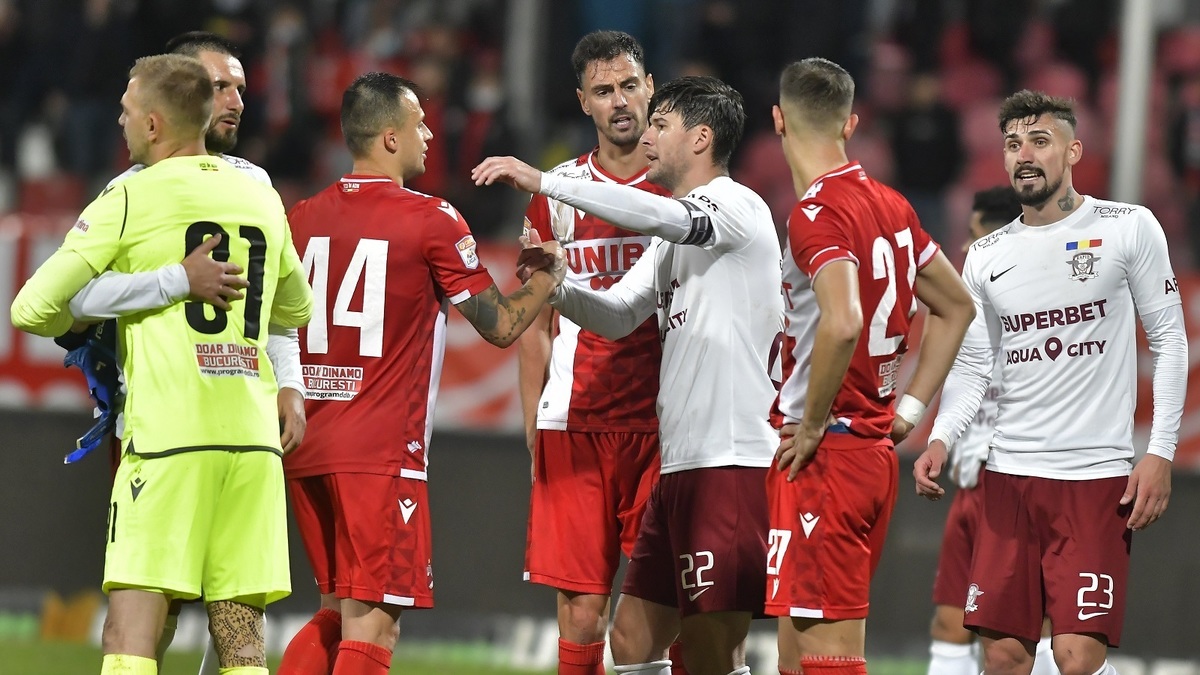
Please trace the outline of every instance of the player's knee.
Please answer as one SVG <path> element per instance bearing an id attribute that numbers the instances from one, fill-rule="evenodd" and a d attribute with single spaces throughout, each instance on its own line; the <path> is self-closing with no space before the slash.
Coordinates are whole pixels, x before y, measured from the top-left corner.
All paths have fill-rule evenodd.
<path id="1" fill-rule="evenodd" d="M 613 627 L 609 637 L 610 648 L 615 662 L 619 664 L 627 664 L 647 662 L 655 660 L 662 657 L 661 649 L 658 654 L 654 654 L 648 635 L 642 632 L 631 630 L 618 621 Z"/>
<path id="2" fill-rule="evenodd" d="M 560 615 L 560 630 L 564 638 L 580 644 L 588 644 L 604 640 L 607 626 L 606 607 L 607 597 L 581 594 L 567 600 Z"/>
<path id="3" fill-rule="evenodd" d="M 1033 665 L 1033 656 L 1025 650 L 1017 640 L 998 640 L 988 645 L 984 651 L 984 672 L 997 675 L 1029 675 Z"/>
<path id="4" fill-rule="evenodd" d="M 1062 675 L 1094 675 L 1105 662 L 1105 653 L 1096 654 L 1086 649 L 1072 649 L 1061 646 L 1053 650 L 1054 661 Z"/>

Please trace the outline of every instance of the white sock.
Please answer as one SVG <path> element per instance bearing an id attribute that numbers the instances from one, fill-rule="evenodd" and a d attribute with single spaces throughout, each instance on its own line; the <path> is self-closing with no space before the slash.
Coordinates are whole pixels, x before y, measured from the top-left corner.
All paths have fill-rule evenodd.
<path id="1" fill-rule="evenodd" d="M 1061 675 L 1054 659 L 1052 647 L 1052 637 L 1046 636 L 1040 639 L 1036 647 L 1034 664 L 1030 675 Z"/>
<path id="2" fill-rule="evenodd" d="M 936 640 L 931 642 L 930 651 L 931 658 L 928 669 L 928 675 L 976 675 L 979 671 L 979 663 L 973 644 L 960 644 Z"/>
<path id="3" fill-rule="evenodd" d="M 671 675 L 671 666 L 672 662 L 668 659 L 645 663 L 624 665 L 617 665 L 613 668 L 617 674 L 630 673 L 637 673 L 640 675 Z"/>
<path id="4" fill-rule="evenodd" d="M 219 660 L 215 648 L 215 642 L 210 634 L 200 669 L 199 675 L 219 675 Z"/>
<path id="5" fill-rule="evenodd" d="M 1102 665 L 1093 675 L 1118 675 L 1118 673 L 1114 667 L 1106 660 Z"/>
<path id="6" fill-rule="evenodd" d="M 729 673 L 729 675 L 751 675 L 750 667 L 745 665 Z"/>

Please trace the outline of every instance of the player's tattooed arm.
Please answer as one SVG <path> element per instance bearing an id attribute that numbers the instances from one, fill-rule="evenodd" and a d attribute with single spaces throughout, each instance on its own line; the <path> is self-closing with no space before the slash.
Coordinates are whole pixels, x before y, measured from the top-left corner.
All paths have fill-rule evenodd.
<path id="1" fill-rule="evenodd" d="M 475 328 L 480 335 L 490 343 L 503 348 L 510 346 L 533 322 L 546 302 L 557 286 L 558 280 L 549 273 L 538 271 L 521 287 L 506 298 L 494 284 L 484 291 L 456 304 L 456 308 Z"/>
<path id="2" fill-rule="evenodd" d="M 1074 208 L 1076 201 L 1076 194 L 1073 189 L 1069 189 L 1067 193 L 1057 201 L 1057 203 L 1061 211 L 1065 212 L 1069 212 Z"/>

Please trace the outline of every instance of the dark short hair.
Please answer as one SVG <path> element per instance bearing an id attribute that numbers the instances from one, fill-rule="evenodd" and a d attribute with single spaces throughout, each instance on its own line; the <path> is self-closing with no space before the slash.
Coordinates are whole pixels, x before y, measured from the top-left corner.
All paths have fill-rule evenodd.
<path id="1" fill-rule="evenodd" d="M 355 79 L 343 94 L 340 117 L 343 136 L 352 156 L 359 158 L 368 154 L 373 140 L 389 125 L 399 125 L 403 120 L 404 111 L 401 100 L 407 92 L 419 97 L 417 85 L 408 79 L 385 72 L 368 72 Z"/>
<path id="2" fill-rule="evenodd" d="M 998 186 L 979 191 L 974 194 L 972 209 L 981 213 L 981 224 L 985 229 L 992 231 L 1007 224 L 1021 215 L 1022 211 L 1021 205 L 1013 188 L 1009 186 Z"/>
<path id="3" fill-rule="evenodd" d="M 582 87 L 585 71 L 590 63 L 598 61 L 609 61 L 617 58 L 623 54 L 627 55 L 645 70 L 644 49 L 637 39 L 626 33 L 618 31 L 594 31 L 584 36 L 577 44 L 571 56 L 571 61 L 578 83 Z"/>
<path id="4" fill-rule="evenodd" d="M 233 42 L 224 37 L 214 33 L 205 31 L 191 31 L 176 36 L 167 42 L 165 48 L 167 53 L 179 54 L 196 57 L 202 52 L 209 51 L 240 58 L 240 52 Z"/>
<path id="5" fill-rule="evenodd" d="M 1074 132 L 1077 123 L 1072 99 L 1051 96 L 1045 93 L 1026 89 L 1013 94 L 1002 102 L 999 113 L 999 126 L 1002 133 L 1006 133 L 1008 125 L 1015 120 L 1035 120 L 1043 115 L 1049 114 L 1054 118 L 1067 122 Z"/>
<path id="6" fill-rule="evenodd" d="M 841 66 L 824 58 L 813 57 L 789 64 L 783 71 L 780 78 L 780 100 L 796 105 L 808 121 L 816 125 L 824 126 L 843 122 L 850 114 L 855 92 L 855 83 L 850 74 Z"/>
<path id="7" fill-rule="evenodd" d="M 712 154 L 714 164 L 724 168 L 728 167 L 730 159 L 742 136 L 746 119 L 742 95 L 733 88 L 715 77 L 703 76 L 687 76 L 672 80 L 656 90 L 650 102 L 651 114 L 676 112 L 681 116 L 685 130 L 701 125 L 707 126 L 713 131 Z"/>

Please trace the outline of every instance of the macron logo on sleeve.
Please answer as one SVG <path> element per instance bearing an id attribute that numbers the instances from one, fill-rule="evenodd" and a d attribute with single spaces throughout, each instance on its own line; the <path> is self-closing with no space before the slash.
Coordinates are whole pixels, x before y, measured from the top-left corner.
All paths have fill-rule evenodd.
<path id="1" fill-rule="evenodd" d="M 819 213 L 823 208 L 823 206 L 817 205 L 809 205 L 800 209 L 811 222 L 815 222 L 815 219 Z"/>

